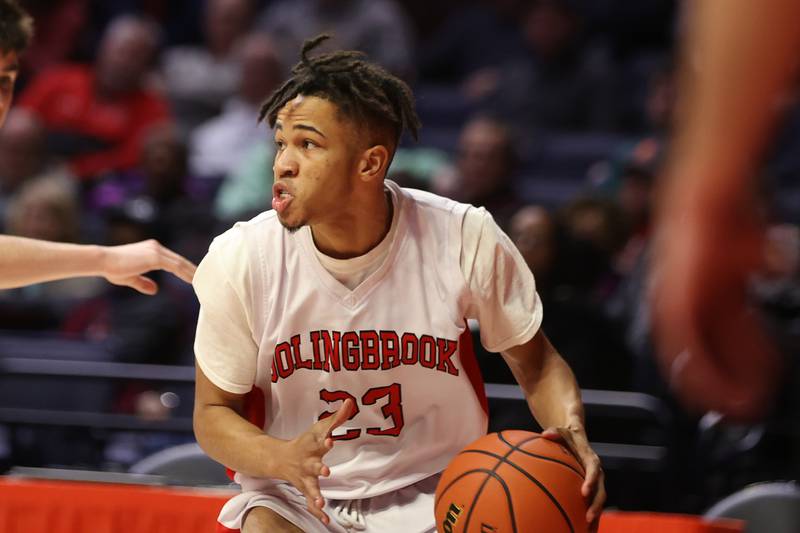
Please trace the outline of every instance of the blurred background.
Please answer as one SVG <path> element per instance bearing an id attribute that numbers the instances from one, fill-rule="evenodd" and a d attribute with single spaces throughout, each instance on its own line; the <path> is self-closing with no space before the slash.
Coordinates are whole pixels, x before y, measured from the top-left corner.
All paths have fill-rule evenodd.
<path id="1" fill-rule="evenodd" d="M 122 244 L 153 237 L 198 263 L 215 234 L 270 207 L 273 145 L 268 126 L 256 123 L 260 102 L 286 78 L 303 40 L 326 30 L 336 35 L 330 46 L 361 50 L 413 86 L 423 127 L 419 143 L 403 142 L 388 174 L 396 182 L 486 207 L 518 246 L 535 275 L 545 310 L 544 329 L 574 370 L 585 393 L 589 436 L 605 464 L 611 508 L 702 513 L 720 498 L 756 481 L 796 479 L 800 470 L 800 399 L 796 359 L 800 351 L 800 228 L 800 110 L 792 93 L 780 101 L 786 117 L 759 172 L 764 220 L 770 226 L 763 270 L 752 280 L 752 293 L 783 348 L 788 367 L 776 407 L 761 424 L 731 425 L 713 413 L 688 413 L 674 400 L 657 369 L 651 344 L 645 284 L 656 183 L 669 138 L 675 91 L 675 46 L 682 34 L 681 2 L 668 0 L 439 0 L 22 0 L 36 20 L 36 38 L 26 54 L 14 108 L 0 134 L 0 228 L 4 233 L 63 242 Z M 113 472 L 145 471 L 142 461 L 162 450 L 193 441 L 191 430 L 194 325 L 199 307 L 190 286 L 163 275 L 159 295 L 149 297 L 93 279 L 69 280 L 0 292 L 0 472 L 37 466 Z M 496 354 L 479 354 L 492 405 L 491 428 L 535 428 L 508 369 Z"/>

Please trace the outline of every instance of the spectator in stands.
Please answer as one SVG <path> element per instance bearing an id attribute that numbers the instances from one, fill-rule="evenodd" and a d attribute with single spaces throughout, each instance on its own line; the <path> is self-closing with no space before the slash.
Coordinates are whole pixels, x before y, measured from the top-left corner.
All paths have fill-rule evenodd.
<path id="1" fill-rule="evenodd" d="M 270 4 L 259 18 L 258 27 L 274 37 L 280 50 L 283 64 L 294 64 L 303 41 L 323 32 L 331 33 L 333 38 L 325 49 L 338 49 L 359 50 L 366 53 L 372 60 L 402 78 L 409 79 L 414 75 L 412 27 L 400 3 L 395 0 L 281 0 Z"/>
<path id="2" fill-rule="evenodd" d="M 132 171 L 116 174 L 97 186 L 91 193 L 90 204 L 96 214 L 134 202 L 139 208 L 153 212 L 154 232 L 157 239 L 186 256 L 201 258 L 214 232 L 216 220 L 208 214 L 210 198 L 201 180 L 195 180 L 188 170 L 188 148 L 174 125 L 163 125 L 152 128 L 144 138 L 139 164 Z"/>
<path id="3" fill-rule="evenodd" d="M 76 242 L 79 237 L 79 204 L 72 182 L 57 178 L 42 178 L 25 184 L 9 207 L 7 214 L 6 224 L 9 234 L 28 238 L 59 242 Z"/>
<path id="4" fill-rule="evenodd" d="M 470 120 L 463 129 L 459 139 L 455 165 L 441 172 L 434 178 L 432 186 L 433 192 L 461 201 L 486 208 L 502 228 L 507 229 L 510 218 L 519 207 L 520 203 L 513 191 L 513 178 L 515 174 L 518 158 L 514 150 L 511 130 L 502 122 L 487 116 L 479 116 Z"/>
<path id="5" fill-rule="evenodd" d="M 565 0 L 537 0 L 523 18 L 523 34 L 527 49 L 527 57 L 523 60 L 513 60 L 496 68 L 477 72 L 463 85 L 468 98 L 479 103 L 479 107 L 493 112 L 505 119 L 528 128 L 540 128 L 552 130 L 610 129 L 616 127 L 617 115 L 613 91 L 611 65 L 607 56 L 601 48 L 588 47 L 581 39 L 581 20 L 571 4 Z"/>
<path id="6" fill-rule="evenodd" d="M 31 113 L 22 109 L 14 109 L 8 114 L 6 126 L 0 130 L 0 186 L 0 229 L 5 218 L 6 207 L 13 196 L 28 182 L 46 176 L 60 176 L 69 177 L 67 170 L 52 159 L 46 150 L 46 133 L 40 121 Z"/>
<path id="7" fill-rule="evenodd" d="M 278 57 L 277 51 L 271 39 L 264 34 L 252 34 L 244 38 L 236 54 L 241 73 L 237 94 L 226 102 L 222 114 L 205 123 L 193 132 L 190 139 L 190 166 L 195 176 L 226 178 L 255 144 L 267 142 L 269 134 L 267 127 L 256 120 L 263 100 L 276 89 L 282 79 L 283 69 Z"/>
<path id="8" fill-rule="evenodd" d="M 622 331 L 607 319 L 593 292 L 600 283 L 609 264 L 599 249 L 611 239 L 609 210 L 605 204 L 581 199 L 556 217 L 540 206 L 524 206 L 512 217 L 510 235 L 536 277 L 537 291 L 550 316 L 544 318 L 549 336 L 557 340 L 583 387 L 604 389 L 627 390 L 630 386 L 630 359 L 622 338 Z"/>
<path id="9" fill-rule="evenodd" d="M 161 97 L 145 88 L 145 80 L 158 45 L 158 28 L 146 20 L 130 16 L 124 16 L 113 21 L 105 33 L 94 68 L 74 65 L 57 68 L 44 72 L 32 82 L 22 96 L 21 105 L 37 113 L 48 129 L 50 148 L 58 155 L 68 158 L 71 169 L 82 180 L 95 180 L 107 172 L 130 169 L 137 162 L 142 136 L 151 125 L 170 119 L 167 104 Z"/>
<path id="10" fill-rule="evenodd" d="M 80 232 L 80 208 L 73 181 L 66 176 L 53 175 L 28 181 L 10 203 L 6 215 L 6 227 L 9 235 L 62 243 L 78 243 Z M 10 293 L 16 300 L 27 308 L 32 301 L 49 300 L 68 300 L 88 297 L 98 293 L 100 286 L 100 280 L 96 278 L 75 278 L 30 286 Z"/>
<path id="11" fill-rule="evenodd" d="M 158 206 L 164 206 L 185 197 L 189 178 L 187 163 L 187 147 L 176 130 L 172 125 L 164 124 L 153 128 L 147 132 L 143 139 L 141 153 L 136 167 L 129 171 L 115 174 L 100 184 L 92 191 L 90 202 L 92 208 L 102 210 L 120 206 L 125 202 L 139 196 L 151 198 Z"/>
<path id="12" fill-rule="evenodd" d="M 595 190 L 618 205 L 627 227 L 627 238 L 614 259 L 615 271 L 624 278 L 630 275 L 635 269 L 648 245 L 651 235 L 655 180 L 663 161 L 664 147 L 662 142 L 653 137 L 646 137 L 631 145 L 627 144 L 621 148 L 620 153 L 605 164 L 598 166 L 599 170 L 591 176 Z"/>
<path id="13" fill-rule="evenodd" d="M 618 205 L 611 201 L 586 196 L 575 199 L 562 208 L 560 215 L 560 224 L 563 229 L 562 262 L 559 268 L 560 273 L 581 295 L 591 305 L 600 308 L 617 287 L 620 278 L 613 268 L 613 260 L 625 242 L 628 233 L 624 217 Z"/>
<path id="14" fill-rule="evenodd" d="M 27 50 L 23 58 L 23 74 L 26 79 L 36 75 L 41 71 L 75 59 L 74 55 L 81 40 L 82 34 L 86 29 L 90 8 L 90 0 L 30 0 L 25 2 L 25 6 L 35 21 L 36 37 Z"/>
<path id="15" fill-rule="evenodd" d="M 104 276 L 112 283 L 129 286 L 149 295 L 157 292 L 157 284 L 141 274 L 156 269 L 166 269 L 187 282 L 191 281 L 195 268 L 190 262 L 153 242 L 143 242 L 116 248 L 109 248 L 63 244 L 16 237 L 0 236 L 0 288 L 10 288 L 59 279 L 84 276 Z M 0 105 L 0 128 L 4 124 L 11 101 L 14 87 L 19 70 L 19 56 L 29 43 L 32 33 L 32 20 L 13 0 L 0 0 Z"/>
<path id="16" fill-rule="evenodd" d="M 519 209 L 511 219 L 509 235 L 516 245 L 535 277 L 538 291 L 551 284 L 557 253 L 556 240 L 556 223 L 551 214 L 544 207 L 533 205 L 528 205 Z"/>
<path id="17" fill-rule="evenodd" d="M 272 165 L 275 155 L 274 142 L 268 139 L 264 139 L 251 148 L 236 165 L 230 174 L 223 182 L 214 201 L 213 211 L 217 218 L 224 221 L 246 220 L 269 208 L 272 195 L 273 177 Z"/>
<path id="18" fill-rule="evenodd" d="M 176 46 L 165 51 L 161 67 L 161 73 L 167 94 L 181 129 L 186 133 L 219 113 L 227 99 L 234 95 L 239 85 L 240 68 L 235 51 L 237 40 L 247 32 L 252 23 L 255 3 L 251 0 L 208 0 L 203 14 L 205 43 L 195 46 Z"/>
<path id="19" fill-rule="evenodd" d="M 183 308 L 171 299 L 170 291 L 162 291 L 151 297 L 146 297 L 126 287 L 105 285 L 102 294 L 76 307 L 66 319 L 63 331 L 67 334 L 105 343 L 116 362 L 141 363 L 169 363 L 180 354 L 181 347 L 176 345 L 182 338 L 180 334 L 183 318 L 177 311 Z M 151 238 L 155 236 L 156 210 L 147 208 L 140 200 L 133 200 L 108 211 L 106 221 L 108 246 L 119 246 Z M 152 276 L 158 280 L 161 273 L 156 272 Z"/>

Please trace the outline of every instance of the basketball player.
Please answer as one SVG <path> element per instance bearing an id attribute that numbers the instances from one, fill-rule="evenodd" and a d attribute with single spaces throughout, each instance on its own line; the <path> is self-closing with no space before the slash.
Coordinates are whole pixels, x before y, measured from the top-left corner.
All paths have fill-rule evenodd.
<path id="1" fill-rule="evenodd" d="M 384 178 L 404 128 L 416 136 L 418 124 L 409 87 L 354 52 L 337 52 L 311 57 L 308 53 L 328 36 L 307 42 L 289 80 L 266 101 L 260 114 L 274 129 L 276 148 L 272 209 L 216 237 L 193 282 L 201 304 L 196 340 L 197 379 L 194 424 L 197 440 L 210 456 L 234 470 L 243 490 L 223 507 L 219 519 L 223 531 L 266 532 L 346 532 L 414 533 L 435 531 L 433 500 L 438 475 L 460 449 L 487 431 L 486 402 L 466 323 L 469 317 L 480 321 L 482 344 L 504 357 L 525 392 L 532 411 L 550 438 L 565 441 L 586 468 L 587 521 L 595 528 L 605 496 L 602 470 L 586 438 L 580 392 L 572 373 L 540 329 L 542 310 L 531 273 L 512 243 L 486 211 L 423 192 L 403 189 Z"/>
<path id="2" fill-rule="evenodd" d="M 191 262 L 151 240 L 118 247 L 89 246 L 48 242 L 0 235 L 0 289 L 72 277 L 87 276 L 102 276 L 112 283 L 129 286 L 145 294 L 156 294 L 157 283 L 141 274 L 158 269 L 167 270 L 190 284 L 196 267 Z M 19 56 L 27 46 L 32 35 L 33 27 L 31 18 L 12 0 L 0 0 L 0 128 L 11 104 L 15 82 L 19 71 Z"/>
<path id="3" fill-rule="evenodd" d="M 771 0 L 764 2 L 737 0 L 722 3 L 708 1 L 688 3 L 690 28 L 685 46 L 677 124 L 679 128 L 665 182 L 660 210 L 659 236 L 652 263 L 654 330 L 662 364 L 676 392 L 688 406 L 702 411 L 713 410 L 737 419 L 752 420 L 763 416 L 773 399 L 780 368 L 778 352 L 748 300 L 748 281 L 763 259 L 765 232 L 760 219 L 754 177 L 779 109 L 778 100 L 796 79 L 800 33 L 795 25 L 800 13 L 798 0 Z"/>

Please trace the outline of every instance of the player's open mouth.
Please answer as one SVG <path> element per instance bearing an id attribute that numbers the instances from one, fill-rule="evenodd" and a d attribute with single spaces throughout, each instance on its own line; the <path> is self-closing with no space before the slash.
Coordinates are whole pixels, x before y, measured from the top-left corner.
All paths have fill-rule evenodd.
<path id="1" fill-rule="evenodd" d="M 286 185 L 281 183 L 275 183 L 273 186 L 273 192 L 272 207 L 278 214 L 282 214 L 282 213 L 292 201 L 294 197 L 291 193 Z"/>

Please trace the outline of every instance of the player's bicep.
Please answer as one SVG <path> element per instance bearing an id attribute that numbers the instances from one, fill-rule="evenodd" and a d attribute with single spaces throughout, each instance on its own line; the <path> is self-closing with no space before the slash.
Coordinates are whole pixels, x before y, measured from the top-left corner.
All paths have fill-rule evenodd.
<path id="1" fill-rule="evenodd" d="M 530 339 L 522 344 L 508 348 L 500 352 L 503 358 L 517 379 L 528 377 L 536 374 L 540 371 L 547 356 L 557 353 L 541 329 L 539 329 L 535 335 Z"/>

